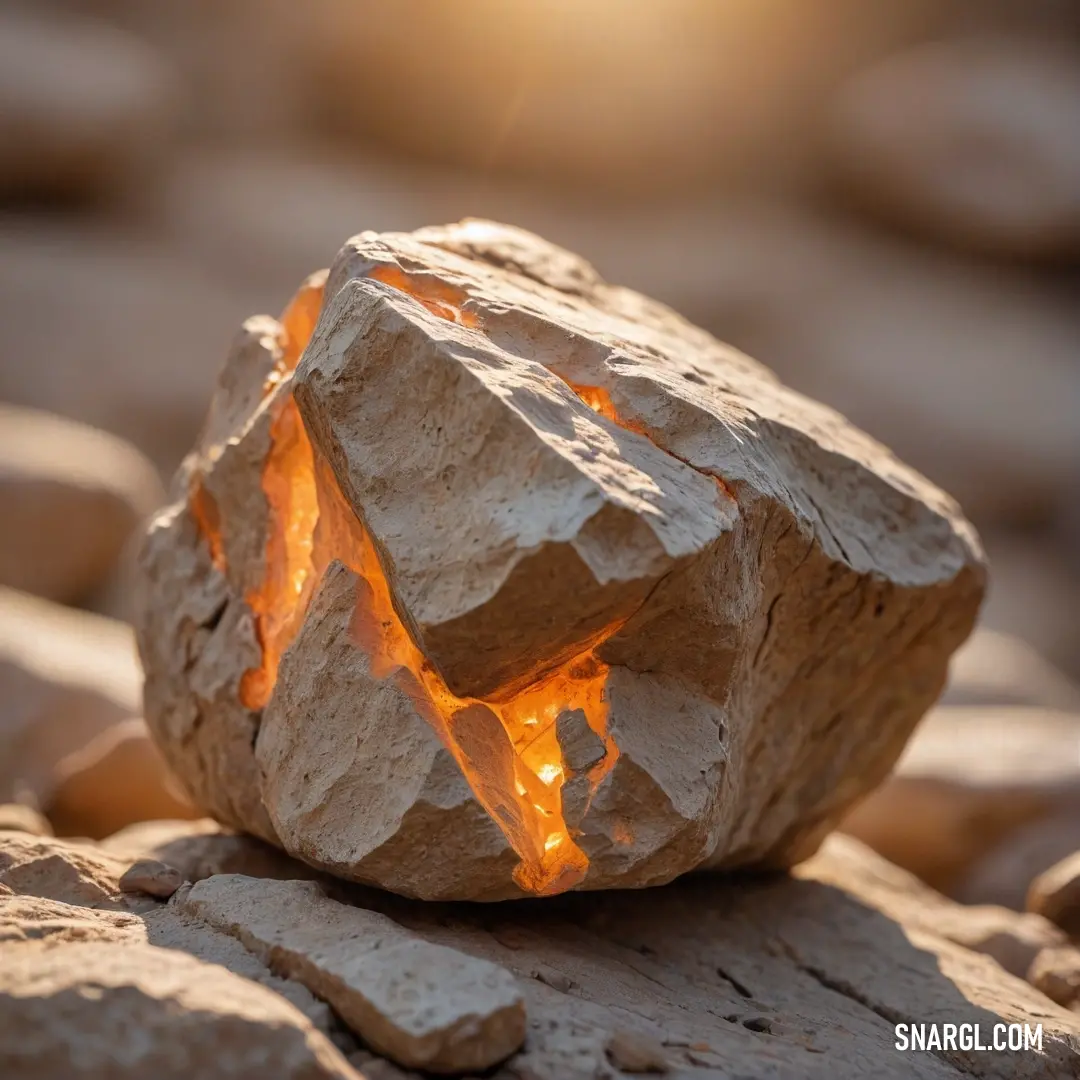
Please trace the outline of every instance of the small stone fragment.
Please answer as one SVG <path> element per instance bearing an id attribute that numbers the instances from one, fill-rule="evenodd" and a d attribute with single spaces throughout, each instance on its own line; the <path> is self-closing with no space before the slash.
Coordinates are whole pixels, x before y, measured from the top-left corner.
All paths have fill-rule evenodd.
<path id="1" fill-rule="evenodd" d="M 1034 960 L 1028 975 L 1028 981 L 1035 987 L 1056 1003 L 1066 1008 L 1072 1008 L 1080 1003 L 1080 950 L 1067 946 L 1062 948 L 1045 950 Z"/>
<path id="2" fill-rule="evenodd" d="M 0 831 L 22 832 L 32 835 L 49 837 L 53 835 L 53 830 L 47 818 L 31 807 L 21 804 L 2 804 L 0 808 Z"/>
<path id="3" fill-rule="evenodd" d="M 1050 920 L 1072 937 L 1080 939 L 1080 850 L 1041 873 L 1030 885 L 1027 897 L 1027 909 Z"/>
<path id="4" fill-rule="evenodd" d="M 563 758 L 564 767 L 569 772 L 575 774 L 584 773 L 602 761 L 606 753 L 604 742 L 589 725 L 584 711 L 580 709 L 561 712 L 556 721 L 556 734 Z"/>
<path id="5" fill-rule="evenodd" d="M 316 883 L 259 881 L 235 875 L 219 875 L 196 884 L 182 899 L 183 909 L 239 939 L 248 948 L 328 1002 L 363 1041 L 403 1066 L 439 1073 L 478 1072 L 500 1062 L 520 1047 L 525 1037 L 525 1007 L 513 975 L 496 965 L 424 940 L 381 914 L 330 901 Z"/>
<path id="6" fill-rule="evenodd" d="M 670 1071 L 670 1064 L 663 1046 L 659 1041 L 645 1034 L 619 1029 L 611 1034 L 605 1047 L 606 1053 L 613 1066 L 623 1072 L 632 1074 L 649 1073 L 666 1073 Z"/>
<path id="7" fill-rule="evenodd" d="M 119 879 L 119 888 L 126 893 L 142 893 L 164 900 L 172 896 L 184 881 L 183 876 L 174 868 L 158 861 L 150 859 L 143 859 L 133 864 Z"/>

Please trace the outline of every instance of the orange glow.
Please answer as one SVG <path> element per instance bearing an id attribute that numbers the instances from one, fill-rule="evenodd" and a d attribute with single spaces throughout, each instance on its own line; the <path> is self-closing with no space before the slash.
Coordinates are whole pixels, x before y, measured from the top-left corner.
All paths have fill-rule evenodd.
<path id="1" fill-rule="evenodd" d="M 226 563 L 220 524 L 220 516 L 216 500 L 206 488 L 201 477 L 197 474 L 193 477 L 189 492 L 189 507 L 200 534 L 207 540 L 213 564 L 218 570 L 224 572 Z"/>
<path id="2" fill-rule="evenodd" d="M 291 393 L 272 403 L 271 442 L 261 481 L 269 508 L 265 571 L 262 582 L 245 597 L 255 616 L 263 662 L 242 675 L 239 698 L 248 709 L 263 708 L 272 694 L 281 657 L 301 627 L 313 591 L 332 560 L 339 559 L 357 574 L 357 600 L 351 624 L 351 638 L 369 656 L 373 678 L 393 678 L 454 756 L 475 795 L 502 830 L 521 860 L 513 877 L 524 891 L 548 895 L 571 888 L 584 878 L 589 862 L 570 834 L 562 815 L 561 792 L 565 771 L 555 723 L 562 711 L 581 709 L 595 732 L 605 741 L 606 756 L 587 774 L 593 791 L 617 760 L 618 749 L 607 731 L 606 681 L 609 668 L 594 653 L 599 644 L 619 628 L 613 625 L 583 653 L 506 702 L 457 697 L 413 641 L 396 610 L 375 543 L 343 497 L 332 470 L 311 443 Z M 476 328 L 477 314 L 462 309 L 466 294 L 430 277 L 406 275 L 395 267 L 379 267 L 372 276 L 415 297 L 437 316 Z M 282 317 L 282 357 L 268 391 L 294 370 L 317 318 L 323 283 L 309 279 Z M 220 522 L 198 483 L 193 488 L 191 511 L 213 551 L 220 550 Z"/>

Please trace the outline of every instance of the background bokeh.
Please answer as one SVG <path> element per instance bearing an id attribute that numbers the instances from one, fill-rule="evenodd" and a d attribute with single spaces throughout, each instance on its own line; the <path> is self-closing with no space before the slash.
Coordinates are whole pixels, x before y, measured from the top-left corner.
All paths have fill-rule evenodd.
<path id="1" fill-rule="evenodd" d="M 133 443 L 160 477 L 124 459 L 144 511 L 192 443 L 230 337 L 248 314 L 279 311 L 305 274 L 328 264 L 347 235 L 482 216 L 522 225 L 587 256 L 608 279 L 650 293 L 777 370 L 788 383 L 838 408 L 956 496 L 984 535 L 994 574 L 983 623 L 1031 646 L 1027 662 L 1057 665 L 1042 681 L 1080 675 L 1080 6 L 1072 0 L 128 0 L 0 0 L 0 401 L 74 419 Z M 100 520 L 81 534 L 68 513 L 49 519 L 35 502 L 34 528 L 6 522 L 0 581 L 123 620 L 131 610 L 125 570 L 134 540 L 103 539 L 96 569 L 62 588 L 53 582 L 58 536 L 86 555 Z M 0 415 L 3 467 L 51 455 L 48 468 L 77 477 L 122 450 L 25 425 L 11 410 Z M 970 667 L 988 685 L 1022 654 L 980 652 Z M 944 757 L 968 753 L 954 740 Z"/>

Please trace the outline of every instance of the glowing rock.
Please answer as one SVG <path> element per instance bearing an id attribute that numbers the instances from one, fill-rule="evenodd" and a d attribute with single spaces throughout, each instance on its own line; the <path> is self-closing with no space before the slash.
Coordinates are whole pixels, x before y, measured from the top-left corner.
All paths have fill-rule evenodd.
<path id="1" fill-rule="evenodd" d="M 147 676 L 146 715 L 171 763 L 202 807 L 333 873 L 429 899 L 480 898 L 655 884 L 694 868 L 789 863 L 809 853 L 853 801 L 881 779 L 943 684 L 948 657 L 971 630 L 986 577 L 977 538 L 952 501 L 836 414 L 782 387 L 770 372 L 640 295 L 604 284 L 585 262 L 528 234 L 481 221 L 407 234 L 362 234 L 345 245 L 327 279 L 311 279 L 279 323 L 251 319 L 225 367 L 203 437 L 178 479 L 179 502 L 153 524 L 142 559 L 146 587 L 138 634 Z"/>

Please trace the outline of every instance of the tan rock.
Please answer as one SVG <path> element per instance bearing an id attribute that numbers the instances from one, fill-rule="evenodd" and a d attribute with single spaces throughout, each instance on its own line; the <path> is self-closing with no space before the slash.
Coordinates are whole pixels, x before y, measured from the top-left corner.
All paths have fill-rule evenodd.
<path id="1" fill-rule="evenodd" d="M 53 836 L 53 831 L 48 819 L 31 807 L 20 804 L 6 804 L 0 806 L 0 831 L 9 831 L 20 832 L 40 836 Z"/>
<path id="2" fill-rule="evenodd" d="M 146 942 L 145 924 L 137 915 L 119 911 L 97 910 L 31 895 L 0 895 L 0 945 L 12 942 L 37 941 L 56 946 L 77 942 L 97 941 L 121 944 Z"/>
<path id="3" fill-rule="evenodd" d="M 121 890 L 126 893 L 143 893 L 159 899 L 169 899 L 184 882 L 183 876 L 175 868 L 155 860 L 143 859 L 136 862 L 123 873 L 118 883 Z"/>
<path id="4" fill-rule="evenodd" d="M 241 874 L 249 877 L 287 880 L 309 878 L 317 876 L 309 866 L 289 857 L 278 849 L 252 837 L 234 833 L 210 818 L 192 820 L 150 821 L 133 824 L 108 837 L 99 845 L 101 849 L 121 859 L 134 860 L 149 858 L 175 867 L 186 881 L 196 882 L 216 874 Z"/>
<path id="5" fill-rule="evenodd" d="M 667 1055 L 662 1044 L 647 1036 L 631 1031 L 619 1030 L 611 1034 L 606 1047 L 607 1056 L 616 1069 L 622 1072 L 634 1074 L 641 1073 L 667 1073 L 670 1069 Z"/>
<path id="6" fill-rule="evenodd" d="M 18 833 L 0 833 L 0 882 L 17 894 L 35 896 L 70 904 L 104 908 L 121 909 L 125 908 L 118 882 L 128 864 L 88 845 L 75 844 L 52 838 L 36 837 Z"/>
<path id="7" fill-rule="evenodd" d="M 924 44 L 892 56 L 855 77 L 841 92 L 833 110 L 832 131 L 836 167 L 856 196 L 898 222 L 939 240 L 998 256 L 1060 259 L 1080 253 L 1080 118 L 1075 103 L 1080 94 L 1080 53 L 1060 40 L 1054 43 L 1018 39 L 1014 36 Z"/>
<path id="8" fill-rule="evenodd" d="M 0 514 L 5 522 L 0 538 L 0 583 L 65 603 L 81 601 L 102 584 L 118 561 L 124 545 L 141 520 L 161 504 L 165 496 L 155 469 L 135 448 L 108 434 L 43 413 L 0 405 Z"/>
<path id="9" fill-rule="evenodd" d="M 400 1064 L 437 1073 L 474 1072 L 494 1066 L 519 1048 L 525 1037 L 525 1011 L 514 977 L 495 965 L 440 946 L 431 945 L 382 915 L 330 901 L 314 883 L 260 881 L 224 874 L 197 884 L 180 900 L 184 909 L 239 938 L 248 948 L 300 981 L 325 1000 L 366 1043 Z"/>
<path id="10" fill-rule="evenodd" d="M 121 948 L 101 942 L 72 943 L 58 949 L 40 941 L 4 945 L 0 974 L 0 1071 L 12 1080 L 58 1080 L 68 1078 L 203 1077 L 208 1079 L 258 1076 L 270 1067 L 279 1078 L 357 1080 L 358 1075 L 302 1014 L 276 994 L 212 964 L 203 963 L 175 951 L 131 943 Z"/>
<path id="11" fill-rule="evenodd" d="M 1035 961 L 1029 974 L 1029 981 L 1052 1001 L 1066 1008 L 1075 1007 L 1080 1001 L 1080 951 L 1070 946 L 1041 953 Z"/>
<path id="12" fill-rule="evenodd" d="M 940 703 L 950 705 L 1039 707 L 1063 712 L 1080 713 L 1080 687 L 1021 639 L 1009 634 L 981 627 L 958 649 L 951 662 L 948 682 Z"/>
<path id="13" fill-rule="evenodd" d="M 58 834 L 103 838 L 134 822 L 167 818 L 197 818 L 199 813 L 181 792 L 141 719 L 134 718 L 114 725 L 57 764 L 55 787 L 46 805 L 46 811 Z"/>
<path id="14" fill-rule="evenodd" d="M 58 765 L 65 757 L 87 745 L 96 736 L 141 711 L 141 676 L 131 628 L 118 622 L 56 605 L 32 596 L 0 587 L 0 798 L 44 804 L 56 789 Z"/>
<path id="15" fill-rule="evenodd" d="M 1027 896 L 1027 909 L 1043 916 L 1063 929 L 1074 938 L 1080 938 L 1080 849 L 1039 875 L 1031 884 Z"/>
<path id="16" fill-rule="evenodd" d="M 1055 859 L 1034 866 L 1022 880 L 1012 870 L 994 877 L 1010 882 L 1007 891 L 972 884 L 968 879 L 982 859 L 992 859 L 1026 829 L 1035 837 L 1045 836 L 1048 824 L 1059 815 L 1067 821 L 1080 803 L 1080 716 L 1043 709 L 996 706 L 943 706 L 932 711 L 919 727 L 891 777 L 849 814 L 841 828 L 939 889 L 971 903 L 993 903 L 1020 908 L 1030 879 Z"/>
<path id="17" fill-rule="evenodd" d="M 44 16 L 40 10 L 26 12 L 4 9 L 0 31 L 0 196 L 93 199 L 136 192 L 158 174 L 175 134 L 179 88 L 165 60 L 137 40 L 98 21 L 67 16 L 61 20 Z"/>
<path id="18" fill-rule="evenodd" d="M 984 579 L 977 540 L 951 501 L 838 416 L 784 389 L 769 372 L 641 296 L 604 284 L 583 260 L 521 231 L 475 222 L 413 234 L 361 235 L 346 245 L 326 284 L 313 278 L 278 323 L 250 319 L 233 345 L 202 438 L 175 486 L 187 499 L 158 515 L 144 548 L 139 640 L 147 672 L 146 711 L 163 751 L 198 803 L 220 818 L 333 873 L 429 899 L 655 884 L 700 865 L 787 864 L 812 848 L 862 790 L 878 781 L 941 686 L 948 654 L 970 631 Z M 587 773 L 589 792 L 566 791 L 572 817 L 560 822 L 563 769 L 556 719 L 582 708 L 607 751 Z"/>
<path id="19" fill-rule="evenodd" d="M 996 903 L 1021 911 L 1025 906 L 1027 894 L 1034 880 L 1080 847 L 1080 799 L 1075 795 L 1061 804 L 1057 812 L 1035 819 L 1011 832 L 989 851 L 974 862 L 950 891 L 958 901 L 968 903 Z"/>

